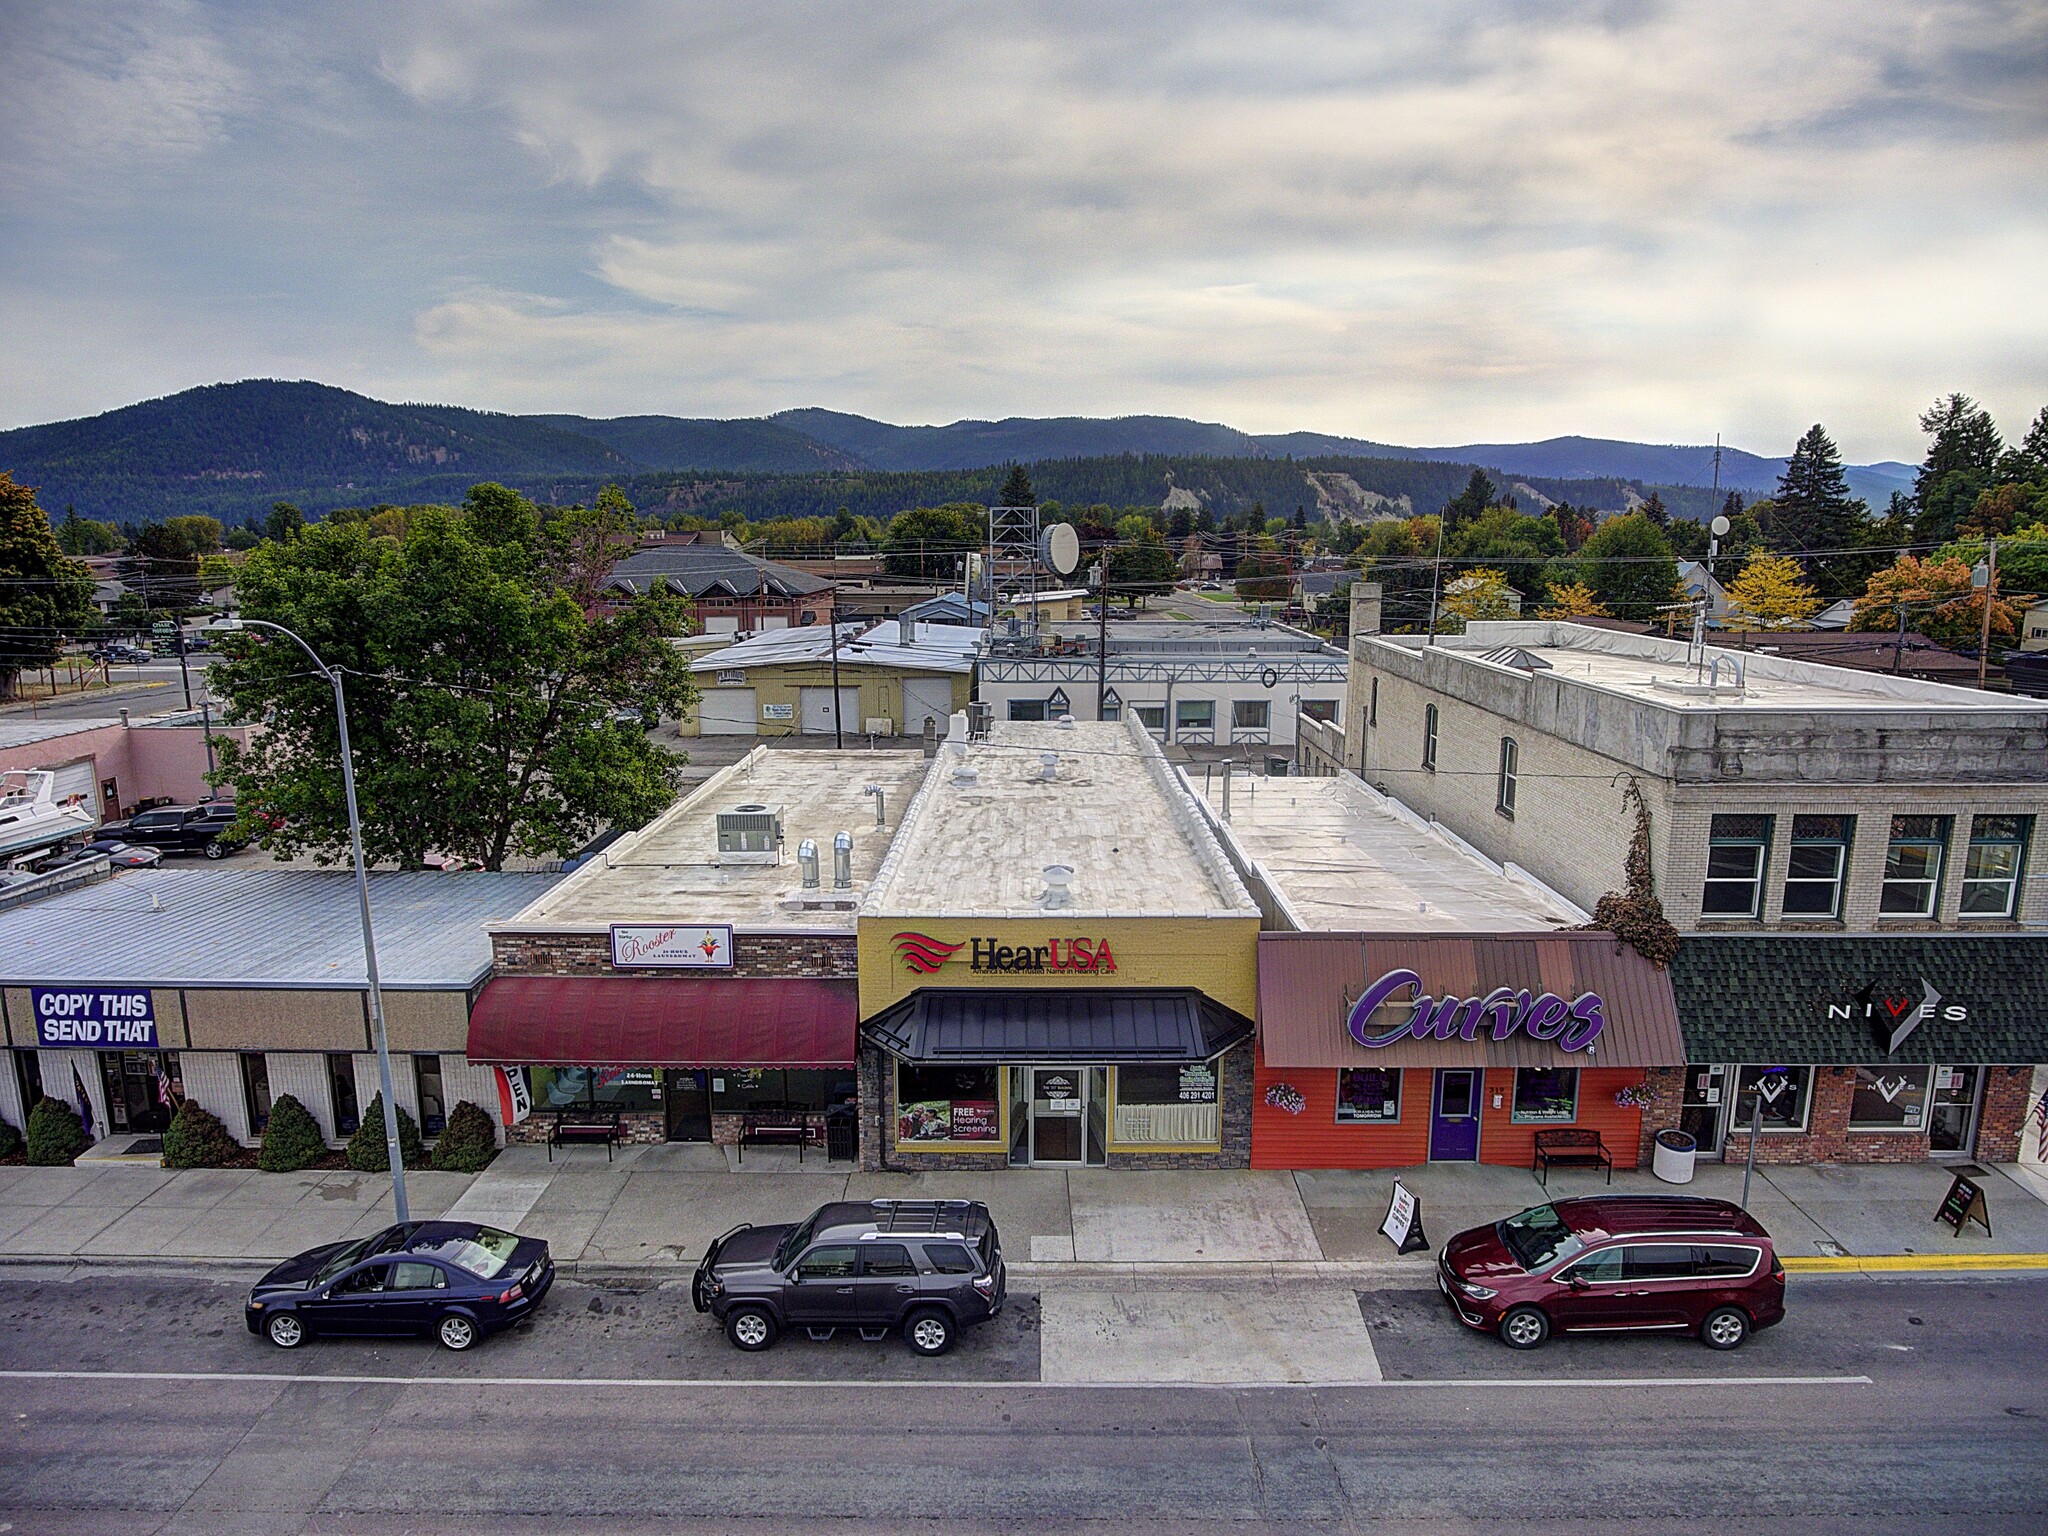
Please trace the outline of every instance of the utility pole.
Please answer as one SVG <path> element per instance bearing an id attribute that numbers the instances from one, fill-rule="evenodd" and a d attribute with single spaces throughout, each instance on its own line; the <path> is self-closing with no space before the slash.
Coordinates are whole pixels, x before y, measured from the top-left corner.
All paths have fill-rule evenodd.
<path id="1" fill-rule="evenodd" d="M 1980 690 L 1986 689 L 1992 615 L 1996 592 L 1998 542 L 1995 535 L 1988 539 L 1986 574 L 1978 669 L 1976 686 Z"/>
<path id="2" fill-rule="evenodd" d="M 1433 645 L 1436 636 L 1439 594 L 1441 582 L 1441 565 L 1444 537 L 1445 514 L 1439 513 L 1439 534 L 1433 570 L 1428 631 L 1428 643 Z"/>
<path id="3" fill-rule="evenodd" d="M 1107 617 L 1110 598 L 1109 567 L 1109 552 L 1106 545 L 1099 556 L 1098 571 L 1099 600 L 1098 605 L 1098 666 L 1097 721 L 1106 719 L 1105 711 L 1107 658 Z"/>
<path id="4" fill-rule="evenodd" d="M 836 614 L 836 594 L 830 617 L 832 698 L 836 750 L 843 750 L 843 725 L 841 703 L 839 660 L 838 622 Z"/>
<path id="5" fill-rule="evenodd" d="M 177 653 L 181 671 L 185 708 L 188 712 L 193 706 L 190 675 L 187 657 L 186 638 L 182 619 L 178 619 L 176 635 Z"/>

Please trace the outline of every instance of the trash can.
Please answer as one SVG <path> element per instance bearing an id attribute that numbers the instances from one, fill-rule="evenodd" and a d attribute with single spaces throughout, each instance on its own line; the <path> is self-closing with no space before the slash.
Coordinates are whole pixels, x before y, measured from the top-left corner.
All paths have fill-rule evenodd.
<path id="1" fill-rule="evenodd" d="M 1690 1134 L 1673 1128 L 1658 1132 L 1654 1139 L 1653 1172 L 1658 1179 L 1673 1184 L 1691 1183 L 1694 1177 L 1698 1141 Z"/>
<path id="2" fill-rule="evenodd" d="M 1289 773 L 1291 760 L 1287 757 L 1276 755 L 1267 755 L 1265 759 L 1266 775 L 1272 777 L 1285 776 Z"/>
<path id="3" fill-rule="evenodd" d="M 842 1160 L 857 1161 L 858 1109 L 850 1105 L 838 1105 L 827 1109 L 825 1116 L 828 1162 Z"/>

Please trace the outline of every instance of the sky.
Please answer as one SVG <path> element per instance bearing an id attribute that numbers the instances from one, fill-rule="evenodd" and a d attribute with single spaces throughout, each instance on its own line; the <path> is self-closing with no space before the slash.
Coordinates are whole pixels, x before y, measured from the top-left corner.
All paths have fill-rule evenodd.
<path id="1" fill-rule="evenodd" d="M 608 0 L 602 7 L 459 0 L 309 4 L 0 0 L 10 99 L 0 123 L 0 426 L 71 417 L 223 379 L 308 377 L 377 396 L 515 411 L 743 416 L 814 404 L 908 423 L 1014 415 L 1182 414 L 1260 432 L 1310 430 L 1424 445 L 1582 435 L 1736 445 L 1776 456 L 1820 420 L 1853 462 L 1922 456 L 1918 414 L 1950 389 L 1980 398 L 2015 437 L 2048 396 L 2048 3 L 1431 1 L 1427 4 L 1130 0 L 1094 4 Z"/>

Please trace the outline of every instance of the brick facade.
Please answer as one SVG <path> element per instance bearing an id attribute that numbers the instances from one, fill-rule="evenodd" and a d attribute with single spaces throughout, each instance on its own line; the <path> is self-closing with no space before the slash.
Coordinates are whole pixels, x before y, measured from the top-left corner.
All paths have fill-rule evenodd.
<path id="1" fill-rule="evenodd" d="M 1685 1076 L 1684 1068 L 1657 1068 L 1643 1072 L 1643 1085 L 1649 1095 L 1649 1102 L 1642 1108 L 1637 1155 L 1637 1167 L 1652 1167 L 1655 1137 L 1661 1131 L 1677 1128 L 1680 1122 Z"/>
<path id="2" fill-rule="evenodd" d="M 734 936 L 734 966 L 728 970 L 696 972 L 667 967 L 620 968 L 612 964 L 610 934 L 583 932 L 530 933 L 500 932 L 492 934 L 494 976 L 624 976 L 670 980 L 686 986 L 693 977 L 707 975 L 723 978 L 810 978 L 857 979 L 857 943 L 852 931 L 814 933 L 760 934 L 740 932 Z"/>
<path id="3" fill-rule="evenodd" d="M 1760 1164 L 1849 1163 L 1897 1163 L 1927 1161 L 1931 1154 L 1926 1132 L 1850 1130 L 1848 1122 L 1855 1081 L 1855 1068 L 1823 1065 L 1815 1068 L 1805 1132 L 1761 1132 L 1755 1160 Z M 2010 1161 L 2017 1158 L 2021 1129 L 2027 1113 L 2032 1066 L 1987 1066 L 1974 1156 L 1983 1161 Z M 1730 1129 L 1724 1140 L 1724 1162 L 1737 1163 L 1747 1161 L 1749 1134 Z"/>

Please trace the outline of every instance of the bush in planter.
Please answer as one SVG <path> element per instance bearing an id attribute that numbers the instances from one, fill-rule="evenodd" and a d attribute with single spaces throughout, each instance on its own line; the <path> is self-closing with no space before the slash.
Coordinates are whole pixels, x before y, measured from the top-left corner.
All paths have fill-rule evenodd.
<path id="1" fill-rule="evenodd" d="M 4 1119 L 0 1119 L 0 1158 L 11 1157 L 21 1150 L 23 1139 L 21 1133 Z"/>
<path id="2" fill-rule="evenodd" d="M 438 1170 L 471 1173 L 482 1171 L 496 1154 L 496 1127 L 488 1113 L 474 1102 L 465 1101 L 458 1103 L 432 1153 L 432 1167 Z"/>
<path id="3" fill-rule="evenodd" d="M 76 1112 L 68 1105 L 57 1099 L 45 1097 L 34 1106 L 27 1119 L 26 1141 L 29 1163 L 41 1166 L 66 1166 L 91 1144 L 91 1139 L 84 1129 Z"/>
<path id="4" fill-rule="evenodd" d="M 311 1114 L 295 1096 L 283 1093 L 274 1100 L 262 1138 L 257 1164 L 260 1170 L 268 1172 L 291 1172 L 310 1167 L 328 1152 L 323 1135 Z"/>
<path id="5" fill-rule="evenodd" d="M 383 1102 L 381 1092 L 373 1096 L 363 1112 L 360 1127 L 347 1143 L 346 1156 L 348 1166 L 353 1170 L 365 1172 L 389 1172 L 389 1160 L 385 1137 Z M 412 1117 L 400 1106 L 397 1112 L 401 1158 L 407 1168 L 419 1168 L 425 1165 L 425 1153 L 418 1128 Z"/>
<path id="6" fill-rule="evenodd" d="M 167 1168 L 214 1168 L 230 1166 L 243 1151 L 220 1119 L 188 1098 L 180 1105 L 163 1137 L 162 1165 Z"/>

